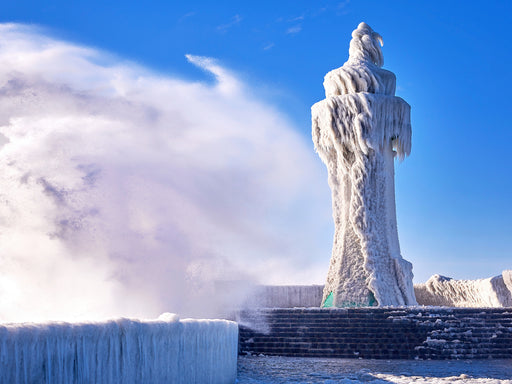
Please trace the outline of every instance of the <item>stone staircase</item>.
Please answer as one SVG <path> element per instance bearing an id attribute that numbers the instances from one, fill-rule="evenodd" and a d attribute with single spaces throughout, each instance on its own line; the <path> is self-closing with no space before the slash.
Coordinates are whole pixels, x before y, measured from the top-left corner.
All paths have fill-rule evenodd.
<path id="1" fill-rule="evenodd" d="M 457 308 L 435 307 L 385 308 L 370 308 L 331 309 L 309 308 L 243 310 L 236 313 L 235 319 L 239 324 L 239 349 L 241 354 L 260 354 L 286 356 L 388 359 L 457 359 L 512 358 L 512 308 Z"/>

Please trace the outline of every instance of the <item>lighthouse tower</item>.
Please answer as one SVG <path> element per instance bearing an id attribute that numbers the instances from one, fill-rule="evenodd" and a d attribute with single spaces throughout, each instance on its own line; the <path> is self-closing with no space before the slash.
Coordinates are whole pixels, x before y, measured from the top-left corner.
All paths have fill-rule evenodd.
<path id="1" fill-rule="evenodd" d="M 322 306 L 327 307 L 416 305 L 412 280 L 412 264 L 401 257 L 397 230 L 394 181 L 394 160 L 409 155 L 411 148 L 410 106 L 402 99 L 395 96 L 396 77 L 393 73 L 383 69 L 382 37 L 363 22 L 352 34 L 348 61 L 341 67 L 330 72 L 325 76 L 324 85 L 326 98 L 312 106 L 312 135 L 316 150 L 328 169 L 328 182 L 332 192 L 332 202 L 335 230 L 331 261 L 323 295 Z"/>

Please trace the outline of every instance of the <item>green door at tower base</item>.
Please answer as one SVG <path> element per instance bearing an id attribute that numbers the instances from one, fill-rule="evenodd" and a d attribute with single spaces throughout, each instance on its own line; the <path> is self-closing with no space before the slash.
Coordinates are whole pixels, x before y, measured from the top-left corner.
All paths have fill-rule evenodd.
<path id="1" fill-rule="evenodd" d="M 333 292 L 330 292 L 328 296 L 326 298 L 323 304 L 322 303 L 322 308 L 329 308 L 333 307 Z"/>
<path id="2" fill-rule="evenodd" d="M 324 308 L 330 308 L 334 307 L 343 308 L 369 307 L 378 306 L 378 303 L 372 291 L 370 291 L 367 303 L 344 301 L 346 302 L 338 303 L 334 304 L 334 293 L 331 291 L 324 301 L 321 307 Z"/>

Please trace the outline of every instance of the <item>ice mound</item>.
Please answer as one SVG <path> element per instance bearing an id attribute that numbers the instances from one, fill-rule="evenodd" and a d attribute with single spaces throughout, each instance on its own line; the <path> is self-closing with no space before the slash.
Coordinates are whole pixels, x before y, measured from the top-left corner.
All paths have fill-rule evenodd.
<path id="1" fill-rule="evenodd" d="M 172 322 L 176 322 L 180 320 L 179 316 L 176 314 L 165 312 L 160 315 L 157 320 L 161 321 Z"/>
<path id="2" fill-rule="evenodd" d="M 416 284 L 414 287 L 417 300 L 420 305 L 444 306 L 459 307 L 505 307 L 512 306 L 512 292 L 507 286 L 507 282 L 510 287 L 510 279 L 511 271 L 504 271 L 503 275 L 493 277 L 484 279 L 470 280 L 457 280 L 436 274 L 431 277 L 425 284 Z"/>
<path id="3" fill-rule="evenodd" d="M 75 323 L 52 322 L 48 323 L 20 323 L 0 324 L 0 383 L 39 383 L 56 384 L 79 383 L 125 384 L 178 383 L 235 383 L 237 371 L 238 327 L 236 323 L 224 320 L 181 320 L 174 314 L 165 314 L 156 320 L 117 319 L 103 322 Z"/>
<path id="4" fill-rule="evenodd" d="M 505 284 L 511 293 L 512 293 L 512 270 L 506 270 L 502 272 L 502 276 Z"/>

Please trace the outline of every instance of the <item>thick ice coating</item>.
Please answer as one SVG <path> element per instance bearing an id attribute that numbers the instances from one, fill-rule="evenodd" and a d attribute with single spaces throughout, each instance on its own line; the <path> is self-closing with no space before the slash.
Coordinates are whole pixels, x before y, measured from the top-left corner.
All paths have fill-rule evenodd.
<path id="1" fill-rule="evenodd" d="M 348 60 L 343 66 L 328 73 L 325 77 L 324 84 L 326 99 L 312 106 L 312 135 L 316 150 L 328 169 L 328 181 L 332 191 L 333 216 L 335 225 L 334 241 L 331 261 L 322 301 L 322 306 L 416 305 L 412 281 L 412 265 L 401 257 L 397 231 L 394 184 L 394 159 L 397 155 L 401 160 L 411 152 L 410 106 L 402 99 L 395 96 L 396 79 L 392 72 L 382 69 L 383 57 L 381 49 L 382 37 L 362 22 L 352 34 Z"/>
<path id="2" fill-rule="evenodd" d="M 512 307 L 512 290 L 508 289 L 506 280 L 508 271 L 503 271 L 502 275 L 489 278 L 473 280 L 458 280 L 436 274 L 431 277 L 426 283 L 415 285 L 415 294 L 420 305 L 459 307 Z"/>
<path id="3" fill-rule="evenodd" d="M 0 324 L 0 383 L 30 383 L 65 384 L 71 383 L 134 384 L 145 383 L 196 383 L 227 384 L 236 382 L 238 343 L 238 327 L 236 323 L 223 320 L 180 320 L 176 315 L 164 314 L 160 319 L 151 321 L 123 319 L 91 323 L 22 323 Z"/>

